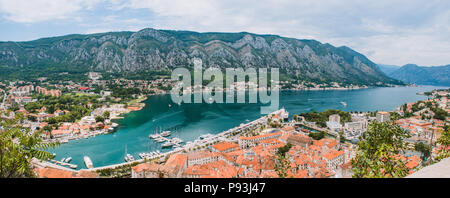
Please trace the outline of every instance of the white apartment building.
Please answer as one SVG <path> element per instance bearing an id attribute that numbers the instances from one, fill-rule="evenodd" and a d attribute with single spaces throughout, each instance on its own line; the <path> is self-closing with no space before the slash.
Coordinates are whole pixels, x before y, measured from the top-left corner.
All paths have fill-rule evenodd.
<path id="1" fill-rule="evenodd" d="M 390 114 L 389 112 L 381 111 L 379 112 L 377 112 L 376 116 L 376 120 L 379 122 L 383 122 L 390 121 Z"/>

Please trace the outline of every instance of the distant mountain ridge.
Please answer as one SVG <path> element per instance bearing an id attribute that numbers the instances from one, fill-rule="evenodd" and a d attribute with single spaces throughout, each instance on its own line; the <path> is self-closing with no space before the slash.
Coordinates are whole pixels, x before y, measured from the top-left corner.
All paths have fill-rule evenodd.
<path id="1" fill-rule="evenodd" d="M 381 71 L 388 75 L 393 72 L 399 69 L 402 66 L 390 65 L 378 64 L 379 67 Z"/>
<path id="2" fill-rule="evenodd" d="M 376 85 L 389 83 L 396 84 L 402 83 L 387 76 L 372 62 L 363 55 L 347 47 L 336 47 L 313 40 L 305 40 L 283 37 L 275 35 L 261 35 L 244 32 L 236 33 L 202 33 L 186 31 L 159 30 L 149 28 L 134 32 L 113 32 L 83 35 L 71 35 L 47 38 L 24 42 L 0 42 L 0 67 L 8 69 L 17 69 L 38 67 L 45 71 L 51 64 L 54 70 L 60 68 L 118 72 L 136 72 L 150 70 L 172 69 L 178 67 L 193 67 L 192 59 L 196 57 L 201 58 L 205 67 L 218 67 L 222 68 L 231 67 L 278 67 L 283 72 L 289 75 L 310 80 L 343 82 L 348 83 L 371 85 Z"/>
<path id="3" fill-rule="evenodd" d="M 440 66 L 432 66 L 428 67 L 424 66 L 420 66 L 413 64 L 408 64 L 401 67 L 394 68 L 396 66 L 383 65 L 379 65 L 381 70 L 391 77 L 405 82 L 410 83 L 424 85 L 431 85 L 450 86 L 450 65 Z"/>

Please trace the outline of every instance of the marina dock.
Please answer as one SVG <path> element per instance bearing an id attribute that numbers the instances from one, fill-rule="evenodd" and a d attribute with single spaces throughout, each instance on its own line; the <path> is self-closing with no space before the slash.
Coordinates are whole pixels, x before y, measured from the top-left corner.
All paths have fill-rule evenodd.
<path id="1" fill-rule="evenodd" d="M 84 161 L 87 168 L 91 171 L 95 171 L 105 169 L 112 169 L 126 165 L 134 163 L 142 163 L 146 160 L 163 159 L 168 156 L 197 147 L 201 147 L 216 141 L 219 140 L 226 140 L 228 135 L 231 135 L 236 132 L 241 132 L 244 130 L 249 129 L 260 124 L 266 123 L 268 118 L 267 115 L 265 115 L 253 121 L 247 123 L 243 123 L 235 127 L 223 132 L 214 135 L 210 134 L 210 135 L 204 137 L 204 139 L 199 138 L 195 141 L 191 143 L 188 143 L 184 145 L 174 149 L 168 152 L 162 153 L 156 154 L 158 155 L 153 155 L 136 160 L 115 164 L 99 167 L 94 168 L 92 161 L 88 156 L 84 156 Z M 285 109 L 281 109 L 276 111 L 269 114 L 268 115 L 278 114 L 285 113 Z"/>

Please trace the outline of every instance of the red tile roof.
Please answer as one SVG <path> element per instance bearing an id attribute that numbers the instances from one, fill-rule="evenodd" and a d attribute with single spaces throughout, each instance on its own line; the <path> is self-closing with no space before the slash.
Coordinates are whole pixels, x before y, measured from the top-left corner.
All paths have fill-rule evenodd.
<path id="1" fill-rule="evenodd" d="M 214 145 L 211 147 L 219 151 L 220 152 L 221 152 L 234 148 L 239 148 L 239 145 L 238 144 L 225 141 L 223 142 L 221 142 Z"/>

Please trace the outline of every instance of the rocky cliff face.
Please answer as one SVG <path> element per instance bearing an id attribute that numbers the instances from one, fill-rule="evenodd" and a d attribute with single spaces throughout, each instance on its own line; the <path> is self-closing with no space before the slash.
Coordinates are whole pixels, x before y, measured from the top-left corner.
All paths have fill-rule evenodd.
<path id="1" fill-rule="evenodd" d="M 398 83 L 398 81 L 391 79 L 379 70 L 378 66 L 362 55 L 346 47 L 336 47 L 313 40 L 302 40 L 271 35 L 259 35 L 248 33 L 201 33 L 185 31 L 179 31 L 157 30 L 148 28 L 137 32 L 116 32 L 86 35 L 70 35 L 59 37 L 47 38 L 26 42 L 0 42 L 0 66 L 28 67 L 41 66 L 48 64 L 63 64 L 72 67 L 87 67 L 93 70 L 121 72 L 136 72 L 144 70 L 172 69 L 178 67 L 193 67 L 192 59 L 196 57 L 201 58 L 205 67 L 278 67 L 283 72 L 290 75 L 295 75 L 306 79 L 327 80 L 342 82 L 367 84 L 386 83 Z"/>

